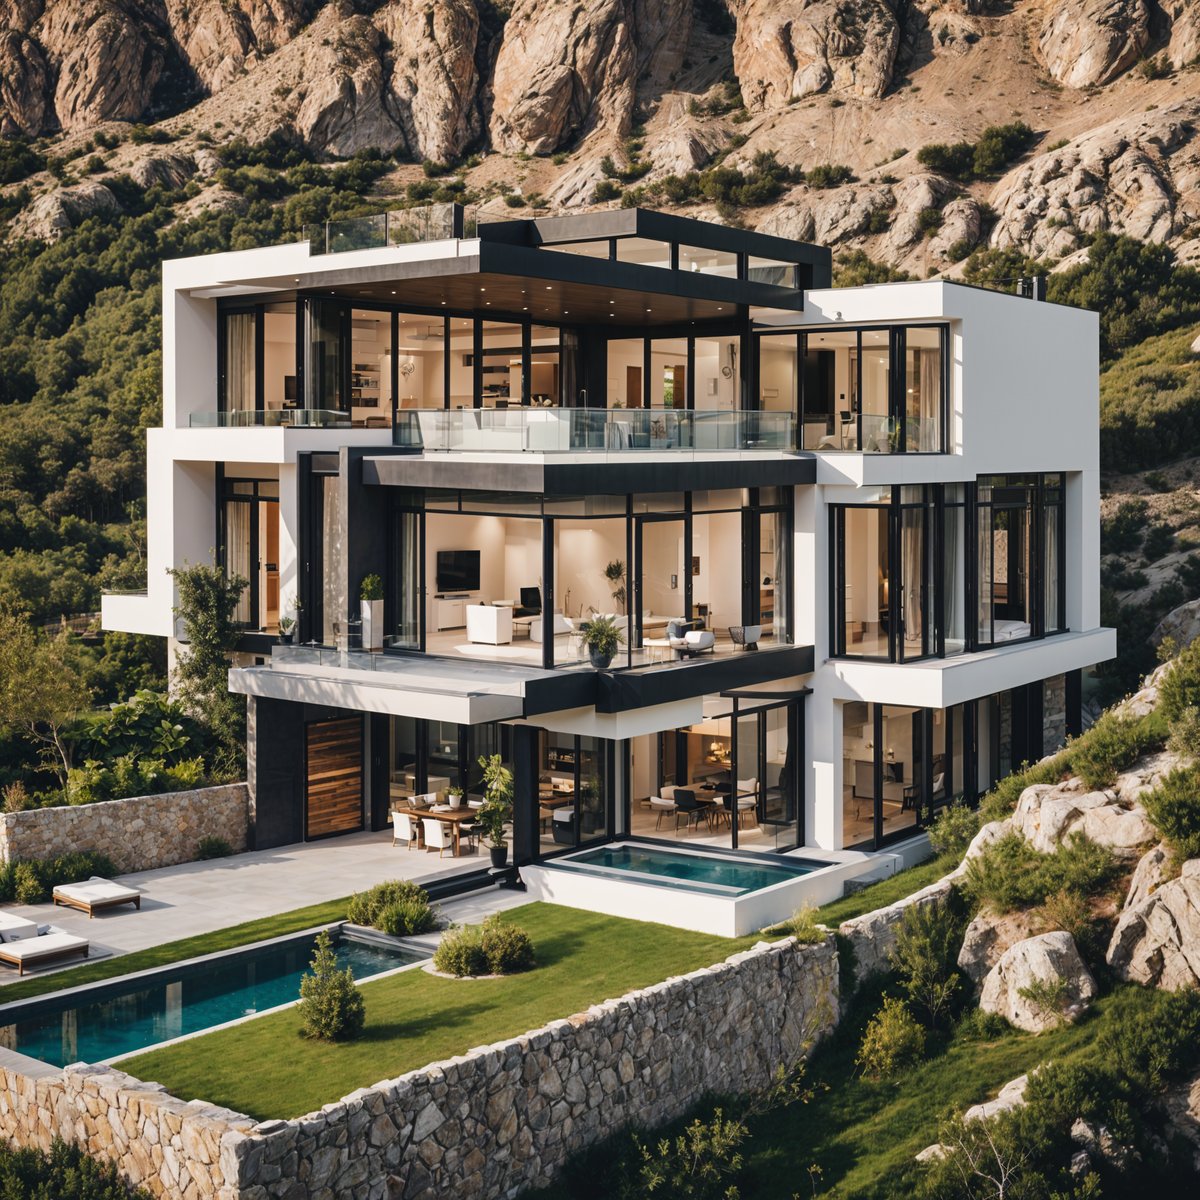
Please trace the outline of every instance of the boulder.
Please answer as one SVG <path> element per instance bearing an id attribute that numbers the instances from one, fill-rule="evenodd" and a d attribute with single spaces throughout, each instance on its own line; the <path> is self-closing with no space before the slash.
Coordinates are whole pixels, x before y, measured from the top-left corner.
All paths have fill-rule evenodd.
<path id="1" fill-rule="evenodd" d="M 1075 777 L 1053 785 L 1031 785 L 1022 792 L 1012 819 L 1013 827 L 1041 853 L 1050 854 L 1071 837 L 1081 834 L 1121 855 L 1131 855 L 1134 850 L 1155 840 L 1157 835 L 1143 808 L 1135 802 L 1137 797 L 1154 785 L 1176 761 L 1173 756 L 1156 756 L 1140 764 L 1118 780 L 1119 789 L 1085 792 L 1081 780 Z"/>
<path id="2" fill-rule="evenodd" d="M 989 1119 L 1001 1113 L 1022 1106 L 1025 1102 L 1025 1093 L 1029 1077 L 1027 1073 L 1004 1084 L 993 1099 L 968 1108 L 963 1115 L 963 1121 L 984 1120 Z"/>
<path id="3" fill-rule="evenodd" d="M 582 0 L 578 3 L 547 5 L 540 0 L 516 0 L 505 26 L 492 77 L 491 139 L 496 150 L 549 154 L 574 137 L 604 126 L 620 138 L 630 126 L 637 76 L 637 55 L 633 36 L 634 22 L 630 0 Z"/>
<path id="4" fill-rule="evenodd" d="M 129 175 L 140 187 L 147 189 L 159 184 L 171 191 L 181 188 L 196 172 L 195 162 L 189 155 L 174 153 L 172 154 L 153 154 L 139 160 L 130 167 Z"/>
<path id="5" fill-rule="evenodd" d="M 68 188 L 59 188 L 40 196 L 13 221 L 12 231 L 15 236 L 50 241 L 55 241 L 88 217 L 96 214 L 120 212 L 120 207 L 113 193 L 106 187 L 96 181 L 87 181 Z"/>
<path id="6" fill-rule="evenodd" d="M 968 924 L 957 961 L 958 965 L 978 988 L 1006 951 L 1015 944 L 1032 936 L 1035 932 L 1035 918 L 1031 913 L 1023 911 L 998 915 L 983 910 Z"/>
<path id="7" fill-rule="evenodd" d="M 814 239 L 816 226 L 812 207 L 806 198 L 790 199 L 781 204 L 759 224 L 757 231 L 799 241 L 810 241 Z"/>
<path id="8" fill-rule="evenodd" d="M 965 875 L 970 861 L 980 855 L 991 845 L 1013 831 L 1011 820 L 1006 820 L 990 822 L 982 826 L 969 844 L 959 865 L 947 878 L 954 880 Z"/>
<path id="9" fill-rule="evenodd" d="M 1168 774 L 1189 764 L 1186 760 L 1169 750 L 1163 750 L 1147 756 L 1137 761 L 1129 770 L 1118 776 L 1111 789 L 1117 799 L 1131 806 L 1135 805 L 1145 793 L 1156 788 Z"/>
<path id="10" fill-rule="evenodd" d="M 973 197 L 963 196 L 952 200 L 941 209 L 943 224 L 930 241 L 930 251 L 941 258 L 948 258 L 951 247 L 956 247 L 956 252 L 964 246 L 969 250 L 974 248 L 979 242 L 982 230 L 982 211 L 977 201 Z"/>
<path id="11" fill-rule="evenodd" d="M 1187 602 L 1172 610 L 1156 626 L 1151 636 L 1151 641 L 1156 647 L 1168 636 L 1174 639 L 1180 649 L 1186 648 L 1200 636 L 1200 599 Z M 1192 353 L 1200 353 L 1200 335 L 1192 344 Z"/>
<path id="12" fill-rule="evenodd" d="M 890 957 L 895 947 L 900 923 L 906 910 L 913 905 L 927 906 L 942 903 L 949 899 L 953 885 L 952 879 L 948 876 L 890 905 L 844 922 L 839 929 L 840 934 L 850 942 L 854 958 L 854 980 L 855 986 L 872 973 L 888 969 Z"/>
<path id="13" fill-rule="evenodd" d="M 1073 779 L 1057 785 L 1033 785 L 1022 792 L 1012 819 L 1013 826 L 1041 853 L 1053 853 L 1067 836 L 1081 826 L 1086 815 L 1090 810 L 1112 804 L 1114 797 L 1108 792 L 1081 792 L 1079 780 Z"/>
<path id="14" fill-rule="evenodd" d="M 1057 1027 L 1063 1019 L 1072 1020 L 1083 1011 L 1097 994 L 1095 981 L 1080 957 L 1071 934 L 1057 930 L 1020 941 L 1005 952 L 983 982 L 980 999 L 980 1008 L 1001 1016 L 1017 1027 L 1032 1033 L 1039 1033 Z M 1062 983 L 1062 1011 L 1048 1011 L 1022 994 L 1023 990 L 1040 983 L 1055 986 Z"/>
<path id="15" fill-rule="evenodd" d="M 1164 662 L 1145 678 L 1140 689 L 1119 703 L 1115 710 L 1119 715 L 1136 718 L 1144 716 L 1156 709 L 1159 695 L 1159 685 L 1166 674 L 1173 666 L 1173 662 Z"/>
<path id="16" fill-rule="evenodd" d="M 884 0 L 815 0 L 799 5 L 781 5 L 775 0 L 736 0 L 732 6 L 737 27 L 733 44 L 733 63 L 745 103 L 751 111 L 779 110 L 800 97 L 828 90 L 842 91 L 872 98 L 882 97 L 891 82 L 900 40 L 900 29 L 893 7 Z"/>
<path id="17" fill-rule="evenodd" d="M 1169 1132 L 1189 1143 L 1192 1150 L 1194 1170 L 1200 1174 L 1200 1074 L 1170 1089 L 1162 1099 L 1166 1112 Z"/>
<path id="18" fill-rule="evenodd" d="M 1160 844 L 1149 851 L 1140 859 L 1132 875 L 1128 892 L 1123 905 L 1123 910 L 1129 910 L 1139 905 L 1153 895 L 1156 890 L 1171 878 L 1173 873 L 1171 856 L 1164 845 Z"/>
<path id="19" fill-rule="evenodd" d="M 940 1161 L 946 1158 L 950 1152 L 947 1147 L 940 1143 L 934 1143 L 917 1153 L 915 1157 L 915 1161 L 921 1164 Z"/>
<path id="20" fill-rule="evenodd" d="M 894 187 L 895 208 L 889 229 L 880 246 L 880 255 L 887 261 L 897 261 L 924 237 L 921 227 L 921 213 L 930 208 L 941 209 L 957 188 L 942 176 L 931 173 L 921 173 L 906 177 Z"/>
<path id="21" fill-rule="evenodd" d="M 1037 36 L 1038 50 L 1053 78 L 1068 87 L 1079 88 L 1110 82 L 1136 63 L 1149 43 L 1151 12 L 1146 0 L 1074 0 L 1070 4 L 1051 0 Z"/>
<path id="22" fill-rule="evenodd" d="M 1170 35 L 1167 51 L 1168 60 L 1174 68 L 1179 69 L 1189 66 L 1200 56 L 1200 10 L 1193 0 L 1162 0 L 1159 6 L 1170 21 Z"/>
<path id="23" fill-rule="evenodd" d="M 1119 855 L 1132 855 L 1137 849 L 1154 841 L 1159 836 L 1142 806 L 1135 805 L 1127 809 L 1115 804 L 1095 808 L 1085 813 L 1082 823 L 1082 831 L 1085 836 L 1100 845 L 1108 847 Z"/>
<path id="24" fill-rule="evenodd" d="M 851 185 L 826 193 L 819 193 L 810 199 L 815 223 L 815 237 L 820 244 L 828 245 L 868 233 L 871 220 L 876 212 L 887 212 L 893 208 L 895 202 L 891 188 L 885 185 Z"/>
<path id="25" fill-rule="evenodd" d="M 1107 962 L 1119 978 L 1166 990 L 1200 986 L 1200 858 L 1184 863 L 1180 878 L 1163 883 L 1144 899 L 1121 913 L 1106 954 Z"/>

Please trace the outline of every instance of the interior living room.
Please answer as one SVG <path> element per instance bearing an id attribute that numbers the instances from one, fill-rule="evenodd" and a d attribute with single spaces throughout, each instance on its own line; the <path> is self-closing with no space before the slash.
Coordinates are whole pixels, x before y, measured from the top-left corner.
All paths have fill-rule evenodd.
<path id="1" fill-rule="evenodd" d="M 428 653 L 539 666 L 572 667 L 590 663 L 581 627 L 596 616 L 611 617 L 621 636 L 613 667 L 638 667 L 789 643 L 787 589 L 789 540 L 784 531 L 791 515 L 781 489 L 759 489 L 753 506 L 741 488 L 722 491 L 644 497 L 600 496 L 550 502 L 519 495 L 426 492 L 422 509 L 404 510 L 408 519 L 396 521 L 395 627 L 389 645 Z M 424 595 L 423 612 L 412 614 L 398 598 Z M 553 611 L 545 606 L 547 562 L 552 572 Z M 423 570 L 424 590 L 414 577 Z M 424 623 L 423 643 L 415 623 Z M 409 552 L 414 538 L 421 549 Z"/>

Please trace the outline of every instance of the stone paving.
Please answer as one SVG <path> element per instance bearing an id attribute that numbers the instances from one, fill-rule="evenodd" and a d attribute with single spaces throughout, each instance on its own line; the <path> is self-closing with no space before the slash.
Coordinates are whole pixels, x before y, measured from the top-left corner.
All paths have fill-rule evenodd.
<path id="1" fill-rule="evenodd" d="M 140 912 L 127 905 L 94 916 L 48 905 L 6 906 L 3 912 L 56 926 L 91 939 L 95 956 L 132 952 L 338 898 L 388 879 L 407 878 L 424 882 L 487 867 L 486 851 L 455 859 L 391 844 L 391 831 L 362 833 L 119 876 L 121 880 L 144 890 Z M 491 890 L 482 897 L 443 905 L 456 921 L 474 920 L 473 910 L 524 902 L 524 894 Z M 0 988 L 16 979 L 16 971 L 0 967 Z"/>

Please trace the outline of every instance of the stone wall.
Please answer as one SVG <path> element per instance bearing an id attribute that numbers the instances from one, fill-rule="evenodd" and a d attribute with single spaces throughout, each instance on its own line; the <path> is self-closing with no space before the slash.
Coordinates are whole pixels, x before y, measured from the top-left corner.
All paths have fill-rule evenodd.
<path id="1" fill-rule="evenodd" d="M 74 806 L 66 806 L 0 814 L 0 860 L 52 858 L 71 851 L 90 850 L 105 853 L 122 873 L 156 868 L 194 860 L 201 837 L 222 837 L 236 853 L 247 848 L 249 802 L 244 782 L 192 790 Z"/>
<path id="2" fill-rule="evenodd" d="M 732 956 L 724 962 L 628 995 L 516 1037 L 357 1091 L 303 1118 L 260 1122 L 208 1106 L 181 1102 L 151 1086 L 101 1068 L 44 1069 L 36 1079 L 7 1065 L 20 1057 L 0 1051 L 0 1122 L 5 1137 L 24 1145 L 45 1146 L 54 1132 L 116 1162 L 123 1175 L 158 1196 L 252 1200 L 426 1200 L 454 1195 L 459 1200 L 490 1200 L 550 1181 L 571 1155 L 633 1122 L 652 1127 L 679 1116 L 709 1091 L 750 1091 L 769 1084 L 778 1065 L 794 1063 L 837 1023 L 838 967 L 834 941 L 807 947 L 788 939 Z M 460 981 L 464 999 L 484 983 Z"/>

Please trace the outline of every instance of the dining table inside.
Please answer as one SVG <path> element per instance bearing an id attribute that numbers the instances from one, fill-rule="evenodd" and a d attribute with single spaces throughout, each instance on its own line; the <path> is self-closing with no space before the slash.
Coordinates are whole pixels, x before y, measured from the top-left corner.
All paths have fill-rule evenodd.
<path id="1" fill-rule="evenodd" d="M 465 804 L 455 808 L 447 804 L 441 804 L 429 806 L 416 806 L 411 804 L 393 803 L 391 811 L 408 814 L 416 823 L 417 843 L 419 847 L 429 849 L 424 843 L 424 827 L 421 823 L 423 819 L 434 819 L 451 828 L 452 854 L 456 857 L 461 855 L 462 831 L 464 825 L 473 822 L 477 815 L 477 810 Z"/>

